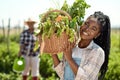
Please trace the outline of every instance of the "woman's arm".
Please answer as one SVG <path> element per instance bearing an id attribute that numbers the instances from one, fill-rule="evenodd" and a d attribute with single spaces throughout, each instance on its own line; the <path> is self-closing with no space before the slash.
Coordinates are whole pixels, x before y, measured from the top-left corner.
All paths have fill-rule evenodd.
<path id="1" fill-rule="evenodd" d="M 57 54 L 53 54 L 52 56 L 54 67 L 54 69 L 60 78 L 62 80 L 63 80 L 64 70 L 64 65 L 62 61 L 60 61 Z"/>
<path id="2" fill-rule="evenodd" d="M 76 75 L 78 70 L 78 66 L 74 60 L 73 61 L 72 55 L 72 51 L 68 50 L 69 51 L 64 52 L 64 55 L 66 60 L 69 64 L 71 68 L 75 75 Z"/>
<path id="3" fill-rule="evenodd" d="M 76 47 L 70 43 L 69 43 L 67 47 L 64 51 L 64 56 L 66 60 L 69 64 L 71 68 L 75 75 L 76 75 L 78 70 L 78 66 L 74 60 L 73 61 L 72 55 L 72 51 L 73 47 Z"/>
<path id="4" fill-rule="evenodd" d="M 52 54 L 52 56 L 54 67 L 56 67 L 60 62 L 60 61 L 57 54 Z"/>

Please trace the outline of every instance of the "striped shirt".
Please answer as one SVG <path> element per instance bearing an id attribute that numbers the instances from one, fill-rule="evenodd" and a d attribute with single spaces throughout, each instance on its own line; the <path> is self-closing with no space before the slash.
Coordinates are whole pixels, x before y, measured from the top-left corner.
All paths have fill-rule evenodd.
<path id="1" fill-rule="evenodd" d="M 35 45 L 35 42 L 37 39 L 33 32 L 31 33 L 28 29 L 26 30 L 25 30 L 21 33 L 20 38 L 20 45 L 24 45 L 24 47 L 21 51 L 22 54 L 25 55 L 32 56 L 36 56 L 40 53 L 40 49 L 39 48 L 35 51 L 33 50 Z"/>
<path id="2" fill-rule="evenodd" d="M 92 41 L 87 48 L 79 48 L 77 45 L 74 49 L 73 47 L 72 53 L 72 57 L 75 58 L 81 58 L 81 62 L 76 75 L 74 80 L 98 80 L 98 74 L 101 67 L 104 61 L 104 57 L 105 57 L 103 49 L 96 44 Z M 54 68 L 56 72 L 60 78 L 60 80 L 64 80 L 64 71 L 65 61 L 64 59 Z"/>

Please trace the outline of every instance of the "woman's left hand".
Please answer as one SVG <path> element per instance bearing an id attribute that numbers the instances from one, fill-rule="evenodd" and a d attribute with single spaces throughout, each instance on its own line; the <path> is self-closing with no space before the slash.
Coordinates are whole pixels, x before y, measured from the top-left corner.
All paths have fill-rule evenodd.
<path id="1" fill-rule="evenodd" d="M 67 60 L 72 59 L 72 52 L 73 44 L 69 42 L 66 49 L 63 51 L 65 59 Z"/>

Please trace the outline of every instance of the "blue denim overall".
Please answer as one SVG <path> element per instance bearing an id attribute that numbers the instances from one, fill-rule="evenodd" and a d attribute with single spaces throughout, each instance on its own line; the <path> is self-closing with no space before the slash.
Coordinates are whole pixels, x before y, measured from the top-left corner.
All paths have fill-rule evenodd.
<path id="1" fill-rule="evenodd" d="M 65 60 L 65 65 L 64 72 L 65 70 L 64 75 L 64 80 L 74 80 L 75 78 L 75 76 L 71 68 L 70 67 L 69 63 L 66 61 Z M 76 63 L 76 65 L 77 63 L 79 67 L 81 60 L 81 58 L 73 58 Z"/>

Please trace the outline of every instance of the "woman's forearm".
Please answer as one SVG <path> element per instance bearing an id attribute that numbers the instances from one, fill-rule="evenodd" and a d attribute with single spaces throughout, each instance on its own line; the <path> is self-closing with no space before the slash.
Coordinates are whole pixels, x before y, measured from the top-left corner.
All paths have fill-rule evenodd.
<path id="1" fill-rule="evenodd" d="M 66 59 L 70 66 L 76 77 L 76 75 L 78 70 L 78 66 L 72 58 L 70 59 Z"/>
<path id="2" fill-rule="evenodd" d="M 52 57 L 54 65 L 55 68 L 60 62 L 60 61 L 57 54 L 53 54 Z"/>

